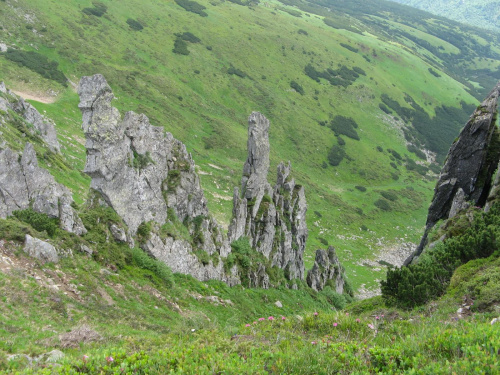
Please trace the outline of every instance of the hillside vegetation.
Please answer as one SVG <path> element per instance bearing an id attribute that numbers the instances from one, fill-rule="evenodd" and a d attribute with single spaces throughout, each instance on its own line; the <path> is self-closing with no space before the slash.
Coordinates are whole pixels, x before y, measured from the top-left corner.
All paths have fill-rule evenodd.
<path id="1" fill-rule="evenodd" d="M 0 56 L 1 79 L 11 88 L 39 99 L 34 105 L 56 121 L 66 165 L 74 171 L 82 171 L 85 156 L 75 86 L 81 76 L 102 73 L 115 91 L 117 108 L 145 113 L 154 125 L 162 126 L 186 144 L 199 168 L 211 211 L 224 226 L 230 221 L 232 188 L 238 184 L 246 152 L 246 119 L 252 110 L 262 111 L 271 121 L 271 170 L 282 160 L 291 160 L 296 180 L 305 187 L 309 206 L 307 218 L 310 232 L 306 253 L 306 267 L 310 267 L 315 248 L 334 245 L 354 287 L 376 287 L 375 279 L 383 278 L 385 265 L 394 261 L 383 254 L 412 246 L 419 239 L 435 176 L 449 146 L 477 102 L 500 76 L 499 35 L 471 28 L 390 2 L 330 1 L 238 2 L 198 1 L 156 2 L 122 1 L 81 2 L 74 0 L 61 3 L 5 0 L 0 3 L 1 24 L 0 40 L 10 48 Z M 71 176 L 58 164 L 46 163 L 58 180 L 71 188 L 78 204 L 85 202 L 89 179 L 83 175 Z M 14 137 L 11 143 L 21 148 Z M 63 73 L 68 82 L 59 79 Z"/>
<path id="2" fill-rule="evenodd" d="M 391 0 L 393 1 L 415 7 L 419 9 L 424 10 L 437 15 L 449 18 L 462 23 L 468 24 L 472 26 L 493 30 L 499 33 L 500 29 L 499 25 L 500 17 L 500 4 L 495 0 L 471 0 L 467 1 L 453 0 L 443 0 L 437 1 L 423 0 Z"/>

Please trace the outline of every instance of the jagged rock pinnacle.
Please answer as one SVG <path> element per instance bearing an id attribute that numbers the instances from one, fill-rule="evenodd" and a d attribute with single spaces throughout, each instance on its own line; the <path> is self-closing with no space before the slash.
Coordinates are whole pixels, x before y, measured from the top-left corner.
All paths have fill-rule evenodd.
<path id="1" fill-rule="evenodd" d="M 492 178 L 495 171 L 498 167 L 500 156 L 500 138 L 496 121 L 498 100 L 500 95 L 500 81 L 487 97 L 474 112 L 449 151 L 438 182 L 435 189 L 435 193 L 429 208 L 425 232 L 421 242 L 414 254 L 407 259 L 405 264 L 409 264 L 413 258 L 421 253 L 426 244 L 427 236 L 431 228 L 441 219 L 447 219 L 453 216 L 463 208 L 467 207 L 470 201 L 475 206 L 483 207 L 486 203 L 492 186 Z"/>

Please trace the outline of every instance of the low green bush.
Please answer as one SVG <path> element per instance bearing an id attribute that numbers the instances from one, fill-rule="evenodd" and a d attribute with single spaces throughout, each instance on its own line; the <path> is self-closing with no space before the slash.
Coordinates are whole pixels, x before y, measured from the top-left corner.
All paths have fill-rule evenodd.
<path id="1" fill-rule="evenodd" d="M 55 218 L 51 218 L 47 215 L 42 213 L 37 212 L 31 209 L 27 209 L 23 210 L 17 210 L 12 213 L 17 219 L 30 225 L 39 232 L 46 232 L 51 238 L 55 235 L 57 230 L 59 226 L 59 219 Z"/>

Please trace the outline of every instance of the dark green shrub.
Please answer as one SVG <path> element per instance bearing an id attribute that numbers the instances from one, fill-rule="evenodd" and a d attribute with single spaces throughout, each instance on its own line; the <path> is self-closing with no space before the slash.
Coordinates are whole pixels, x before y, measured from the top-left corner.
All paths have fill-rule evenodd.
<path id="1" fill-rule="evenodd" d="M 338 166 L 344 158 L 345 156 L 346 158 L 346 153 L 344 149 L 340 146 L 336 145 L 334 145 L 330 150 L 327 157 L 329 164 L 333 166 Z"/>
<path id="2" fill-rule="evenodd" d="M 179 38 L 185 41 L 193 43 L 197 43 L 201 42 L 201 39 L 200 39 L 193 34 L 189 32 L 185 32 L 181 34 L 173 34 L 175 35 Z"/>
<path id="3" fill-rule="evenodd" d="M 344 43 L 340 43 L 341 46 L 351 51 L 352 52 L 357 53 L 359 50 L 356 48 Z"/>
<path id="4" fill-rule="evenodd" d="M 126 21 L 130 28 L 136 31 L 140 31 L 144 28 L 142 24 L 136 20 L 130 18 Z"/>
<path id="5" fill-rule="evenodd" d="M 302 86 L 295 81 L 291 81 L 290 83 L 290 87 L 300 94 L 303 95 L 304 95 L 304 90 Z"/>
<path id="6" fill-rule="evenodd" d="M 343 139 L 339 136 L 337 136 L 337 141 L 339 146 L 344 146 L 346 143 L 344 139 Z"/>
<path id="7" fill-rule="evenodd" d="M 383 199 L 379 199 L 373 203 L 378 208 L 384 211 L 391 211 L 392 209 L 391 205 L 390 204 L 387 200 Z"/>
<path id="8" fill-rule="evenodd" d="M 149 256 L 142 250 L 134 247 L 131 251 L 132 264 L 140 268 L 150 271 L 156 275 L 167 287 L 172 287 L 174 284 L 174 280 L 172 272 L 168 266 L 163 262 L 157 260 Z"/>
<path id="9" fill-rule="evenodd" d="M 347 304 L 347 302 L 345 296 L 336 292 L 330 286 L 326 286 L 320 293 L 323 294 L 334 307 L 339 310 L 343 309 Z"/>
<path id="10" fill-rule="evenodd" d="M 137 229 L 137 234 L 136 232 L 137 237 L 137 241 L 141 244 L 145 243 L 150 237 L 151 233 L 153 227 L 152 222 L 142 222 Z"/>
<path id="11" fill-rule="evenodd" d="M 437 72 L 431 68 L 428 68 L 428 71 L 433 75 L 438 78 L 442 76 Z"/>
<path id="12" fill-rule="evenodd" d="M 33 235 L 31 226 L 25 223 L 20 222 L 15 219 L 10 218 L 6 219 L 0 219 L 0 238 L 8 241 L 25 242 L 25 235 L 28 234 Z"/>
<path id="13" fill-rule="evenodd" d="M 58 62 L 48 60 L 45 56 L 33 51 L 25 51 L 10 49 L 10 48 L 3 54 L 7 59 L 17 63 L 18 65 L 23 66 L 39 74 L 45 78 L 55 81 L 66 87 L 67 85 L 67 80 L 63 73 L 58 68 Z"/>
<path id="14" fill-rule="evenodd" d="M 51 237 L 53 237 L 57 230 L 59 226 L 59 218 L 51 218 L 47 215 L 42 213 L 37 212 L 31 209 L 21 210 L 13 211 L 13 216 L 17 218 L 17 219 L 30 225 L 39 232 L 45 232 Z"/>
<path id="15" fill-rule="evenodd" d="M 174 47 L 172 51 L 173 52 L 177 54 L 184 55 L 189 55 L 189 50 L 188 50 L 186 41 L 178 37 L 174 42 Z"/>
<path id="16" fill-rule="evenodd" d="M 233 75 L 235 75 L 241 78 L 243 78 L 247 77 L 247 74 L 241 70 L 236 68 L 232 66 L 228 69 L 228 74 Z"/>
<path id="17" fill-rule="evenodd" d="M 381 282 L 382 294 L 387 304 L 407 308 L 411 308 L 425 303 L 444 294 L 453 273 L 457 267 L 473 259 L 484 258 L 494 255 L 500 255 L 497 242 L 500 235 L 500 204 L 494 204 L 488 213 L 477 212 L 473 213 L 474 220 L 470 226 L 461 227 L 460 231 L 453 230 L 453 226 L 448 229 L 448 233 L 454 233 L 453 237 L 447 239 L 431 249 L 427 249 L 420 257 L 419 262 L 400 268 L 388 270 L 386 281 Z M 457 218 L 455 222 L 462 222 Z"/>
<path id="18" fill-rule="evenodd" d="M 415 146 L 413 144 L 409 144 L 407 147 L 408 151 L 415 154 L 417 157 L 423 160 L 426 160 L 426 154 L 419 149 Z"/>
<path id="19" fill-rule="evenodd" d="M 337 115 L 330 122 L 329 127 L 337 134 L 341 134 L 356 140 L 360 140 L 358 133 L 355 129 L 358 128 L 358 124 L 351 118 Z"/>
<path id="20" fill-rule="evenodd" d="M 358 186 L 355 186 L 356 189 L 362 192 L 366 192 L 367 188 L 366 187 L 357 185 Z"/>
<path id="21" fill-rule="evenodd" d="M 308 33 L 308 32 L 302 29 L 299 29 L 298 32 L 300 34 L 306 35 L 307 37 Z"/>
<path id="22" fill-rule="evenodd" d="M 379 193 L 382 195 L 382 196 L 390 201 L 396 201 L 398 198 L 397 194 L 393 193 L 395 192 L 387 191 L 383 191 Z"/>
<path id="23" fill-rule="evenodd" d="M 379 107 L 380 109 L 387 114 L 392 114 L 392 112 L 385 104 L 381 103 L 380 102 Z"/>
<path id="24" fill-rule="evenodd" d="M 133 150 L 133 155 L 134 157 L 132 163 L 133 167 L 140 170 L 146 167 L 146 166 L 150 164 L 154 164 L 154 163 L 148 150 L 145 154 L 140 154 Z"/>
<path id="25" fill-rule="evenodd" d="M 352 70 L 360 75 L 366 76 L 366 73 L 362 68 L 354 66 L 352 69 Z"/>
<path id="26" fill-rule="evenodd" d="M 107 6 L 100 2 L 94 1 L 96 2 L 93 2 L 94 7 L 92 8 L 86 8 L 82 9 L 82 12 L 88 15 L 92 15 L 98 17 L 100 17 L 105 14 L 107 10 Z"/>
<path id="27" fill-rule="evenodd" d="M 318 237 L 319 242 L 320 242 L 325 246 L 329 246 L 329 244 L 327 240 L 321 237 Z"/>
<path id="28" fill-rule="evenodd" d="M 175 0 L 176 3 L 187 11 L 198 14 L 203 17 L 207 17 L 208 15 L 205 11 L 206 7 L 194 1 L 186 0 Z"/>

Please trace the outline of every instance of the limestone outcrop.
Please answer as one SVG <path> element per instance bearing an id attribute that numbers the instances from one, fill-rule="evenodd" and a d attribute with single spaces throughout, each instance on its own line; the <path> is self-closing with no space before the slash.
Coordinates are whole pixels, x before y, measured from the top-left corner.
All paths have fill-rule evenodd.
<path id="1" fill-rule="evenodd" d="M 53 176 L 46 170 L 38 166 L 38 162 L 35 150 L 31 144 L 27 143 L 21 156 L 8 148 L 0 151 L 0 217 L 5 218 L 11 215 L 13 211 L 31 208 L 38 212 L 46 214 L 50 217 L 59 218 L 61 229 L 80 235 L 86 233 L 86 229 L 72 206 L 73 201 L 71 193 L 66 187 L 56 182 Z"/>
<path id="2" fill-rule="evenodd" d="M 129 237 L 134 236 L 142 224 L 153 222 L 152 231 L 146 240 L 142 241 L 141 247 L 156 258 L 162 260 L 175 272 L 188 273 L 201 280 L 214 279 L 224 280 L 231 284 L 237 283 L 238 279 L 235 270 L 226 275 L 221 262 L 214 261 L 218 257 L 226 258 L 232 249 L 215 220 L 210 217 L 199 177 L 195 172 L 195 165 L 184 144 L 177 140 L 161 127 L 152 126 L 145 115 L 128 112 L 122 117 L 117 109 L 110 104 L 114 97 L 110 87 L 102 75 L 81 78 L 78 90 L 83 120 L 82 126 L 86 137 L 87 158 L 84 172 L 91 177 L 91 188 L 100 193 L 105 202 L 114 209 L 127 225 Z M 184 223 L 190 232 L 191 240 L 161 235 L 161 227 L 168 222 L 173 223 Z M 199 251 L 205 252 L 214 258 L 204 262 L 200 261 L 194 253 Z"/>
<path id="3" fill-rule="evenodd" d="M 500 158 L 500 134 L 496 124 L 498 99 L 500 95 L 500 81 L 484 101 L 477 108 L 450 149 L 440 175 L 428 213 L 425 232 L 420 244 L 413 255 L 408 258 L 405 264 L 409 264 L 412 260 L 422 252 L 426 244 L 428 233 L 439 220 L 451 218 L 470 204 L 481 207 L 486 205 L 492 189 L 493 181 L 493 176 L 498 167 Z"/>
<path id="4" fill-rule="evenodd" d="M 308 286 L 317 291 L 323 290 L 327 284 L 331 284 L 336 293 L 342 294 L 344 291 L 345 280 L 344 275 L 344 269 L 336 255 L 335 250 L 331 245 L 327 251 L 319 248 L 316 252 L 315 262 L 311 270 L 308 271 L 306 279 Z"/>
<path id="5" fill-rule="evenodd" d="M 30 124 L 33 126 L 30 130 L 33 134 L 39 135 L 45 142 L 51 151 L 56 153 L 60 153 L 60 145 L 58 141 L 54 122 L 51 120 L 43 116 L 29 103 L 6 88 L 4 83 L 0 81 L 0 91 L 5 97 L 0 97 L 0 110 L 5 111 L 9 109 L 15 112 Z"/>
<path id="6" fill-rule="evenodd" d="M 285 276 L 290 280 L 304 278 L 304 271 L 303 254 L 308 234 L 305 218 L 307 207 L 304 190 L 302 186 L 295 183 L 290 174 L 291 170 L 290 161 L 286 166 L 283 162 L 277 166 L 277 184 L 273 189 L 267 180 L 269 165 L 269 122 L 261 113 L 254 112 L 249 116 L 248 127 L 248 157 L 244 165 L 241 189 L 235 188 L 233 198 L 233 216 L 229 228 L 228 237 L 231 242 L 245 236 L 249 238 L 251 246 L 261 253 L 271 261 L 271 265 L 285 270 Z"/>

